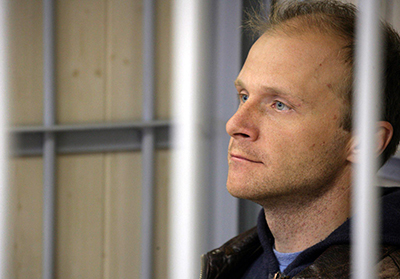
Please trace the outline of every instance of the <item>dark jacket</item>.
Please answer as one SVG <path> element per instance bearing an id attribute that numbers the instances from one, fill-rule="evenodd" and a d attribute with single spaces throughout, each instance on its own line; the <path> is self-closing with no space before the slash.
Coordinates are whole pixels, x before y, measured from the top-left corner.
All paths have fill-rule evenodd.
<path id="1" fill-rule="evenodd" d="M 323 241 L 303 251 L 284 271 L 284 275 L 279 273 L 279 264 L 272 250 L 274 240 L 266 222 L 263 211 L 261 211 L 256 227 L 232 239 L 220 247 L 202 256 L 202 273 L 200 279 L 220 279 L 224 278 L 235 279 L 252 278 L 250 279 L 265 278 L 350 278 L 350 273 L 350 225 L 351 219 L 345 222 Z M 382 200 L 382 219 L 381 252 L 379 260 L 379 278 L 400 278 L 400 191 L 396 188 L 384 189 L 384 196 Z"/>

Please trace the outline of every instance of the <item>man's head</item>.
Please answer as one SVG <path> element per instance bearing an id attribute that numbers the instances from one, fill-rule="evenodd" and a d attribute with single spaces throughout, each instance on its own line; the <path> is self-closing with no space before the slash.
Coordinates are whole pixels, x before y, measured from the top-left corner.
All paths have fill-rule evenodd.
<path id="1" fill-rule="evenodd" d="M 246 26 L 253 32 L 259 35 L 266 33 L 273 33 L 279 30 L 284 32 L 289 35 L 293 35 L 309 31 L 314 32 L 316 31 L 345 40 L 345 44 L 342 49 L 340 54 L 344 64 L 348 65 L 347 71 L 344 75 L 344 79 L 340 87 L 337 91 L 346 101 L 342 121 L 343 128 L 350 131 L 352 126 L 352 107 L 354 52 L 356 43 L 355 38 L 356 10 L 354 5 L 337 1 L 324 0 L 320 1 L 290 1 L 284 2 L 274 7 L 274 11 L 268 19 L 266 19 L 257 14 L 250 16 Z M 382 95 L 383 100 L 383 114 L 381 119 L 390 123 L 394 128 L 392 140 L 382 154 L 382 163 L 386 162 L 396 151 L 400 140 L 400 78 L 400 37 L 387 23 L 382 22 L 382 27 L 384 42 L 384 91 Z"/>
<path id="2" fill-rule="evenodd" d="M 236 85 L 241 103 L 237 112 L 227 124 L 227 130 L 230 135 L 228 189 L 235 196 L 256 200 L 260 200 L 268 196 L 304 193 L 319 193 L 326 190 L 349 173 L 349 168 L 355 145 L 351 135 L 351 114 L 352 76 L 354 39 L 355 10 L 352 6 L 329 1 L 290 2 L 274 9 L 274 13 L 266 24 L 252 20 L 254 26 L 262 35 L 253 46 L 237 80 Z M 394 153 L 400 137 L 399 94 L 400 85 L 396 75 L 400 72 L 399 37 L 389 28 L 385 26 L 386 47 L 390 59 L 385 68 L 385 111 L 384 120 L 390 122 L 394 128 L 393 139 L 385 150 L 391 135 L 391 125 L 386 123 L 383 128 L 384 140 L 382 147 L 384 160 Z"/>

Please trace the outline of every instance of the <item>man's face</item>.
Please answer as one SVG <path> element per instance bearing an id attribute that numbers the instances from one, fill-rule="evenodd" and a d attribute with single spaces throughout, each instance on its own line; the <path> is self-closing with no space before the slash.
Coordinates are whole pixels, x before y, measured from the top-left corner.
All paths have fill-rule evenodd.
<path id="1" fill-rule="evenodd" d="M 231 137 L 228 154 L 229 170 L 227 185 L 228 191 L 234 196 L 262 202 L 270 197 L 318 194 L 336 183 L 349 165 L 347 158 L 349 150 L 350 133 L 343 130 L 340 126 L 345 100 L 334 90 L 340 86 L 347 69 L 338 54 L 343 45 L 334 39 L 319 33 L 311 33 L 289 36 L 277 33 L 272 35 L 265 34 L 254 44 L 242 69 L 235 83 L 240 101 L 239 109 L 226 125 L 227 132 Z"/>

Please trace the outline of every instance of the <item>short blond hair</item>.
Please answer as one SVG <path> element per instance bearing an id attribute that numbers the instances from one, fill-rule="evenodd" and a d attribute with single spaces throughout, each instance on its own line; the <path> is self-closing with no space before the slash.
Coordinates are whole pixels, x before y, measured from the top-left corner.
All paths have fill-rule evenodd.
<path id="1" fill-rule="evenodd" d="M 305 32 L 314 32 L 319 31 L 324 34 L 335 36 L 345 42 L 340 55 L 344 64 L 348 65 L 348 72 L 344 73 L 342 84 L 338 90 L 341 97 L 346 100 L 342 115 L 341 125 L 346 131 L 351 131 L 352 127 L 352 106 L 353 84 L 353 75 L 355 40 L 355 30 L 357 9 L 353 4 L 340 2 L 333 0 L 310 0 L 308 1 L 286 1 L 278 4 L 272 7 L 271 13 L 268 17 L 256 12 L 247 12 L 247 18 L 244 23 L 244 27 L 256 36 L 260 36 L 265 33 L 283 32 L 289 36 Z M 391 123 L 394 129 L 392 140 L 382 154 L 382 165 L 396 152 L 400 139 L 400 37 L 389 24 L 382 22 L 381 26 L 383 30 L 384 46 L 384 76 L 383 113 L 382 120 Z"/>

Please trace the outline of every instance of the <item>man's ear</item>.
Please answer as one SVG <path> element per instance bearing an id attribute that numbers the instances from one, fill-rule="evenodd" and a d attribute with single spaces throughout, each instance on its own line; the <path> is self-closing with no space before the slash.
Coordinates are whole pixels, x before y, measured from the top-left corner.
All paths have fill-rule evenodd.
<path id="1" fill-rule="evenodd" d="M 358 155 L 359 151 L 359 141 L 357 137 L 353 135 L 349 141 L 348 146 L 348 153 L 347 160 L 352 163 L 356 163 L 356 159 Z"/>
<path id="2" fill-rule="evenodd" d="M 377 129 L 378 127 L 377 134 L 377 147 L 376 151 L 378 156 L 382 154 L 391 140 L 393 135 L 393 127 L 389 122 L 385 121 L 381 121 L 377 122 Z"/>
<path id="3" fill-rule="evenodd" d="M 376 157 L 377 157 L 383 153 L 392 138 L 393 134 L 393 127 L 389 122 L 385 121 L 378 121 L 377 124 L 376 137 L 377 135 Z M 352 163 L 356 163 L 357 159 L 356 159 L 359 152 L 359 143 L 358 139 L 354 136 L 350 139 L 348 146 L 348 155 L 347 160 L 351 162 Z"/>

